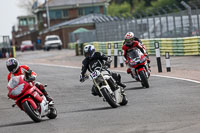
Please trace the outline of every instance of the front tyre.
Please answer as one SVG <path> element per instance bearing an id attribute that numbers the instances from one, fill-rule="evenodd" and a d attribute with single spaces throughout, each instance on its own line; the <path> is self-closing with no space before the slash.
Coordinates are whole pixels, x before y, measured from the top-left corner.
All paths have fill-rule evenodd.
<path id="1" fill-rule="evenodd" d="M 116 108 L 119 106 L 116 101 L 115 96 L 114 94 L 110 94 L 107 89 L 108 88 L 102 88 L 101 90 L 102 94 L 108 103 L 111 107 Z"/>
<path id="2" fill-rule="evenodd" d="M 149 85 L 147 77 L 144 71 L 145 70 L 143 70 L 139 72 L 139 75 L 141 79 L 141 83 L 143 87 L 149 88 Z"/>
<path id="3" fill-rule="evenodd" d="M 22 105 L 24 109 L 24 110 L 29 116 L 32 120 L 36 122 L 40 122 L 42 120 L 41 117 L 40 112 L 36 110 L 34 110 L 31 104 L 27 101 L 26 100 L 23 104 L 22 102 Z"/>

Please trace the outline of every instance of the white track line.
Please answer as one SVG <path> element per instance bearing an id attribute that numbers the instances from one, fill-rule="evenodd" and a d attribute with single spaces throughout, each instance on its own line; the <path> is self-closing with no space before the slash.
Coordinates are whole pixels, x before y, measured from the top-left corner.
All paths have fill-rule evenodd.
<path id="1" fill-rule="evenodd" d="M 81 67 L 70 66 L 60 65 L 49 64 L 39 63 L 29 63 L 27 64 L 38 65 L 48 66 L 59 67 L 68 68 L 77 69 L 81 69 Z M 199 83 L 200 85 L 200 81 L 193 80 L 189 79 L 181 78 L 168 76 L 158 75 L 152 75 L 150 76 L 160 77 L 174 79 L 180 80 L 187 81 L 195 83 Z M 111 70 L 113 71 L 127 73 L 125 71 L 117 70 Z"/>

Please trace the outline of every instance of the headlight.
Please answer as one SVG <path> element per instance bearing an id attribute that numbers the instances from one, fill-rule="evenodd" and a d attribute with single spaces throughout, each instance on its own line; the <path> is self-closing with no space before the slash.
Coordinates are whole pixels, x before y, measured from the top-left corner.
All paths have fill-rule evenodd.
<path id="1" fill-rule="evenodd" d="M 146 58 L 144 57 L 143 57 L 140 62 L 141 63 L 145 62 Z"/>
<path id="2" fill-rule="evenodd" d="M 129 62 L 130 66 L 134 66 L 135 64 L 135 62 L 130 62 L 130 64 Z"/>

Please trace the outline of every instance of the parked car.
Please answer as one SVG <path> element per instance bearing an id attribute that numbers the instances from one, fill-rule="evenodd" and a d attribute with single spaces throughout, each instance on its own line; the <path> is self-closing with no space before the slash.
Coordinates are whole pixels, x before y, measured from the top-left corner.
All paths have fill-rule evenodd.
<path id="1" fill-rule="evenodd" d="M 48 35 L 47 37 L 46 35 L 44 46 L 44 50 L 47 50 L 48 51 L 52 48 L 58 48 L 60 51 L 62 48 L 62 41 L 61 41 L 59 36 L 55 35 Z"/>
<path id="2" fill-rule="evenodd" d="M 26 41 L 22 41 L 20 48 L 20 49 L 23 53 L 25 50 L 34 50 L 34 46 L 31 40 L 24 40 Z"/>

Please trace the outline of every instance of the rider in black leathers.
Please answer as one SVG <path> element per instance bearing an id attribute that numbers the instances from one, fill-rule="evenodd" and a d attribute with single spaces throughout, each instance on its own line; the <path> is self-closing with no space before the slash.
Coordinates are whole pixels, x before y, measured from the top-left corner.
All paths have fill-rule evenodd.
<path id="1" fill-rule="evenodd" d="M 96 67 L 101 66 L 105 66 L 105 62 L 107 63 L 111 63 L 112 59 L 111 58 L 104 55 L 103 53 L 99 52 L 95 52 L 95 49 L 93 45 L 86 45 L 84 48 L 84 52 L 85 58 L 82 62 L 82 68 L 80 78 L 80 82 L 84 82 L 85 78 L 85 74 L 88 69 L 89 72 L 93 72 Z M 121 82 L 121 75 L 117 73 L 112 72 L 107 69 L 106 69 L 111 75 L 115 80 L 118 85 L 124 88 L 126 87 L 126 85 L 122 83 Z M 98 95 L 96 94 L 94 89 L 95 89 L 93 85 L 92 90 L 92 94 L 94 95 Z"/>

